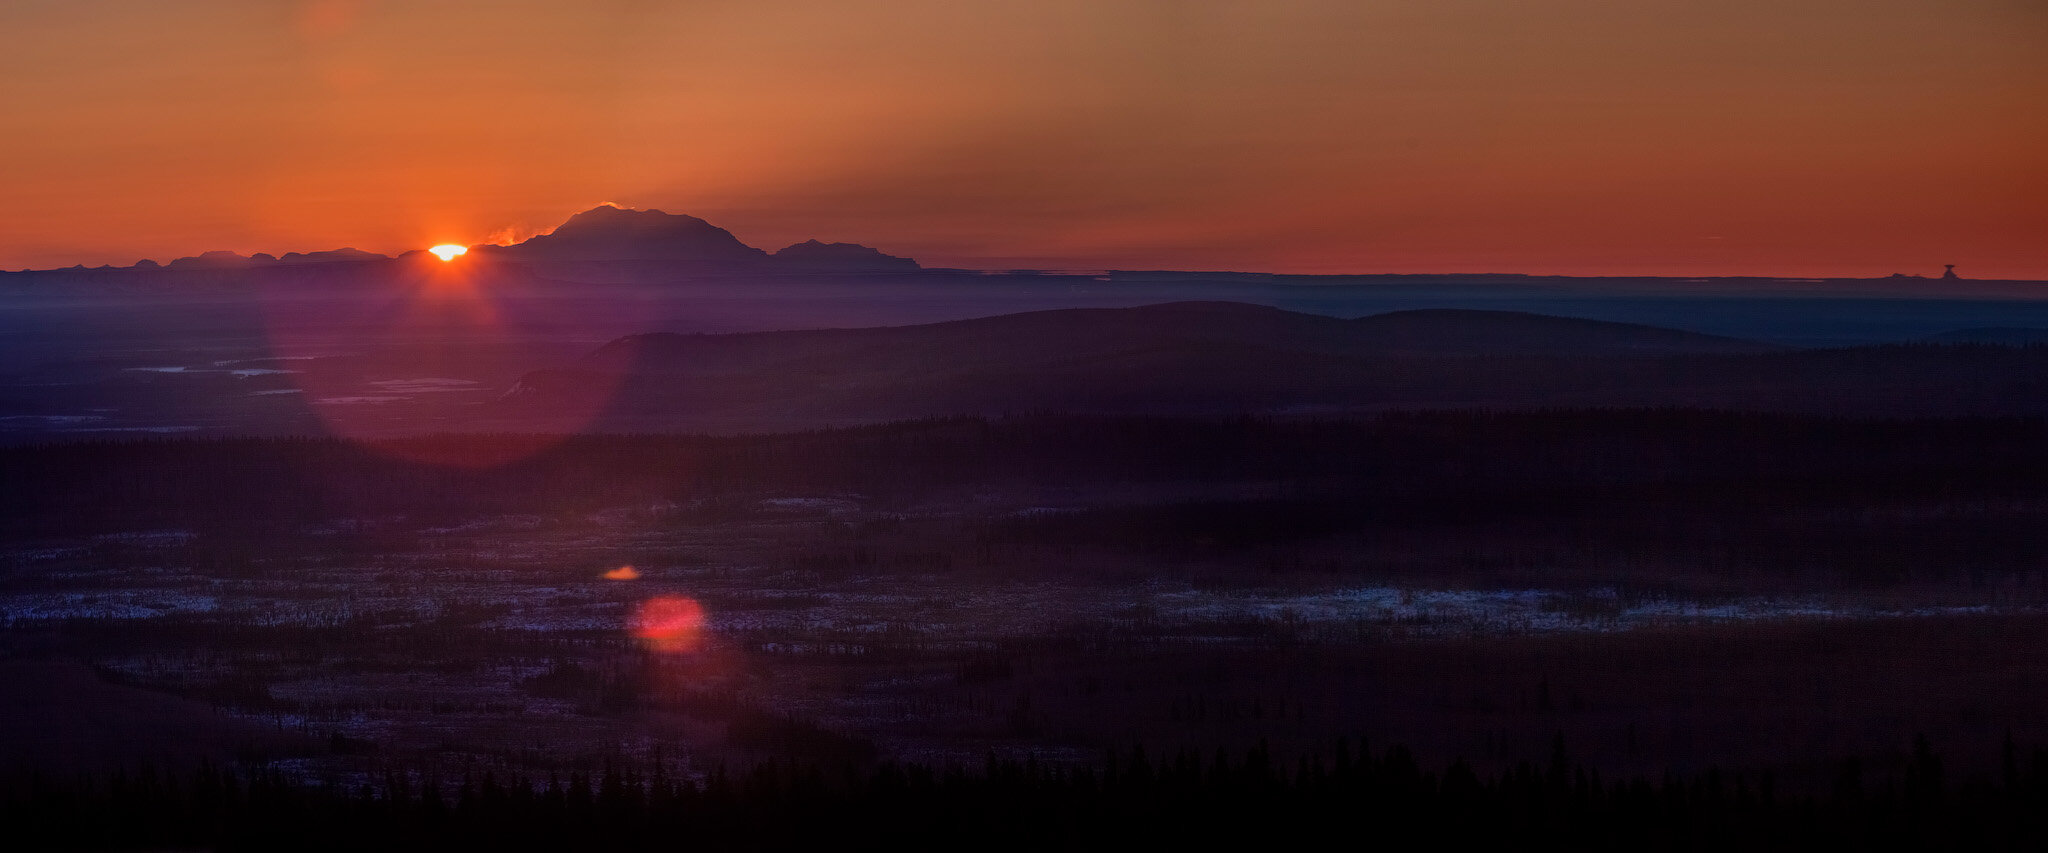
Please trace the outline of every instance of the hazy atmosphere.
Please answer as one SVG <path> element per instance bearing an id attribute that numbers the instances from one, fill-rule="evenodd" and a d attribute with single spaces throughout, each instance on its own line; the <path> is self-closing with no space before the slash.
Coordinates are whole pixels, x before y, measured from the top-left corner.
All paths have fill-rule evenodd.
<path id="1" fill-rule="evenodd" d="M 205 251 L 397 250 L 524 238 L 600 201 L 707 216 L 756 246 L 818 238 L 862 242 L 936 266 L 1274 271 L 1843 276 L 1937 273 L 1945 262 L 1987 279 L 2048 277 L 2048 110 L 2048 7 L 2026 0 L 1580 0 L 1400 2 L 1393 0 L 930 2 L 498 2 L 26 0 L 0 6 L 0 163 L 0 268 L 164 261 Z"/>
<path id="2" fill-rule="evenodd" d="M 2048 850 L 2048 143 L 2048 7 L 2037 0 L 1021 2 L 14 2 L 0 4 L 0 843 L 5 850 L 432 851 L 1391 849 L 1635 851 Z"/>

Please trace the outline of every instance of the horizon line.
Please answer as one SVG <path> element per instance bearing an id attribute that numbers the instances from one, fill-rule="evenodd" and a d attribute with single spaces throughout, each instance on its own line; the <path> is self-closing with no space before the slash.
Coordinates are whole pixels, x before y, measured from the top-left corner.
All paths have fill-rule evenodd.
<path id="1" fill-rule="evenodd" d="M 1405 272 L 1382 271 L 1296 272 L 1230 268 L 997 266 L 983 267 L 928 266 L 908 271 L 778 271 L 778 275 L 853 275 L 910 277 L 935 274 L 949 275 L 1093 277 L 1139 274 L 1289 278 L 1503 278 L 1651 280 L 1686 282 L 1744 280 L 1798 283 L 1905 281 L 2048 284 L 2048 278 L 2004 278 L 1895 272 L 1887 275 L 1794 275 L 1770 273 L 1687 274 L 1683 273 L 1451 271 Z M 84 273 L 234 273 L 278 267 L 327 268 L 392 262 L 430 253 L 427 248 L 410 249 L 392 256 L 345 246 L 337 249 L 278 253 L 260 252 L 244 255 L 228 250 L 214 250 L 161 261 L 145 257 L 125 266 L 76 264 L 60 267 L 0 269 L 0 275 Z M 560 264 L 670 264 L 680 267 L 714 267 L 719 274 L 734 275 L 748 271 L 743 265 L 682 259 L 623 259 L 556 261 Z M 172 268 L 173 263 L 226 252 L 241 261 L 251 261 L 260 255 L 270 258 L 252 267 Z M 350 259 L 285 263 L 283 257 L 354 251 L 370 256 Z M 504 244 L 478 243 L 465 246 L 505 248 Z"/>

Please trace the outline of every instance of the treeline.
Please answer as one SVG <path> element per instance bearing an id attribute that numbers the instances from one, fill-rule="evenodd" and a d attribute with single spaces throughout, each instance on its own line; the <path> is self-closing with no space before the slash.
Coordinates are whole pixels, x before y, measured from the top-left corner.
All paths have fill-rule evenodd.
<path id="1" fill-rule="evenodd" d="M 658 758 L 647 772 L 619 768 L 538 779 L 476 771 L 452 778 L 390 772 L 375 784 L 307 786 L 272 770 L 245 774 L 208 766 L 179 777 L 147 770 L 67 783 L 41 779 L 13 788 L 0 801 L 0 819 L 14 849 L 126 849 L 161 846 L 207 846 L 222 850 L 628 850 L 961 849 L 1147 849 L 1340 842 L 1348 846 L 1610 850 L 1829 849 L 2040 849 L 2048 840 L 2048 750 L 2023 756 L 2008 742 L 1997 778 L 1957 782 L 1945 778 L 1940 757 L 1920 738 L 1900 774 L 1868 779 L 1859 760 L 1842 761 L 1831 789 L 1817 793 L 1780 792 L 1771 778 L 1721 773 L 1611 781 L 1569 759 L 1560 740 L 1548 762 L 1524 762 L 1500 773 L 1481 774 L 1461 761 L 1439 770 L 1425 768 L 1402 746 L 1378 752 L 1338 742 L 1333 752 L 1282 763 L 1261 746 L 1242 753 L 1148 755 L 1142 748 L 1114 754 L 1103 765 L 1080 767 L 990 757 L 982 767 L 775 763 L 693 779 L 672 774 Z"/>

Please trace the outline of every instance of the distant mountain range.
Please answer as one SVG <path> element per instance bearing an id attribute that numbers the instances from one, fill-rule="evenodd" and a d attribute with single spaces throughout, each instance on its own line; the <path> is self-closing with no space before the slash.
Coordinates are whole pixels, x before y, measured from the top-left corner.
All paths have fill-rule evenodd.
<path id="1" fill-rule="evenodd" d="M 770 253 L 744 244 L 727 231 L 697 217 L 604 205 L 576 214 L 550 232 L 509 246 L 471 245 L 472 257 L 539 265 L 653 262 L 723 272 L 823 274 L 914 272 L 921 268 L 915 260 L 889 255 L 867 246 L 811 240 Z M 226 251 L 213 251 L 160 264 L 148 259 L 128 267 L 75 267 L 31 272 L 42 274 L 175 271 L 215 273 L 317 265 L 375 263 L 424 258 L 424 250 L 405 253 L 397 258 L 350 248 L 322 252 L 242 255 Z"/>
<path id="2" fill-rule="evenodd" d="M 747 245 L 730 232 L 699 217 L 603 205 L 574 215 L 549 232 L 512 245 L 476 245 L 450 268 L 421 248 L 390 257 L 352 248 L 277 256 L 214 251 L 161 263 L 0 272 L 0 286 L 47 284 L 173 298 L 182 292 L 231 291 L 252 286 L 329 287 L 342 294 L 419 281 L 418 276 L 452 270 L 489 278 L 494 293 L 563 293 L 587 285 L 652 286 L 661 294 L 753 278 L 799 279 L 828 284 L 847 279 L 925 288 L 915 299 L 902 290 L 851 318 L 863 325 L 884 320 L 883 304 L 904 308 L 945 303 L 969 292 L 1029 297 L 988 306 L 986 313 L 1068 305 L 1222 298 L 1352 315 L 1408 307 L 1507 308 L 1550 314 L 1583 315 L 1805 342 L 1900 340 L 1949 328 L 2048 325 L 2048 282 L 1897 276 L 1877 278 L 1570 276 L 1505 273 L 1380 273 L 1345 275 L 1300 275 L 1238 271 L 937 269 L 860 244 L 806 240 L 771 252 Z M 1869 300 L 1855 309 L 1792 307 L 1801 319 L 1781 324 L 1787 300 Z M 1648 300 L 1716 301 L 1723 305 L 1703 311 L 1653 307 Z M 814 319 L 824 303 L 791 296 L 803 304 L 787 316 Z M 1758 309 L 1775 302 L 1752 322 L 1728 322 L 1731 310 Z M 1939 300 L 1952 303 L 1922 312 L 1901 300 Z M 1751 330 L 1770 323 L 1802 328 L 1776 335 Z M 1959 300 L 1979 301 L 1978 310 L 1958 310 Z"/>
<path id="3" fill-rule="evenodd" d="M 652 210 L 637 210 L 606 206 L 600 206 L 574 215 L 551 232 L 508 246 L 473 246 L 478 252 L 531 261 L 582 262 L 630 261 L 664 261 L 732 267 L 762 265 L 770 258 L 767 252 L 746 245 L 727 231 L 695 217 Z"/>

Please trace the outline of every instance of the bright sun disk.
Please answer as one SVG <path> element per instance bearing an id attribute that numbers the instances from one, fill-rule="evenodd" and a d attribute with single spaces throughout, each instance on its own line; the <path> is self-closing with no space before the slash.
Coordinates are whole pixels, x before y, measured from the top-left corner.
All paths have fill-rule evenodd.
<path id="1" fill-rule="evenodd" d="M 432 247 L 428 251 L 440 258 L 444 262 L 451 261 L 454 257 L 466 254 L 467 250 L 465 246 L 452 244 L 445 244 Z"/>

